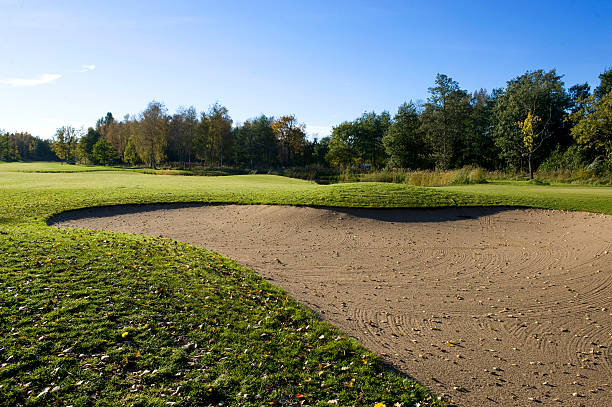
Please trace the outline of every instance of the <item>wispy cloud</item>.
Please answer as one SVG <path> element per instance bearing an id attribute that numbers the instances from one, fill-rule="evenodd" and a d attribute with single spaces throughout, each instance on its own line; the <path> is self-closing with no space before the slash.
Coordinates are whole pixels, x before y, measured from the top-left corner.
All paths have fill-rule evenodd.
<path id="1" fill-rule="evenodd" d="M 94 70 L 96 67 L 96 66 L 92 64 L 90 65 L 82 65 L 80 70 L 77 72 L 86 72 Z"/>
<path id="2" fill-rule="evenodd" d="M 14 87 L 29 87 L 36 86 L 53 83 L 63 76 L 59 74 L 44 74 L 37 77 L 31 78 L 16 78 L 0 79 L 0 84 L 8 85 Z"/>

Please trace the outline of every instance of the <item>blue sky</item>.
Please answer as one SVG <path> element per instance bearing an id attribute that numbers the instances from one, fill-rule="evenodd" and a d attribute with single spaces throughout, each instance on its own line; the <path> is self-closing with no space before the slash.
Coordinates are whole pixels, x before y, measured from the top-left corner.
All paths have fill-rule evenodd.
<path id="1" fill-rule="evenodd" d="M 599 74 L 612 65 L 612 1 L 305 1 L 58 1 L 0 0 L 0 130 L 27 131 L 48 139 L 60 125 L 91 126 L 109 110 L 118 118 L 141 112 L 152 99 L 163 101 L 172 113 L 177 107 L 193 105 L 200 111 L 217 101 L 227 106 L 234 121 L 240 122 L 263 113 L 269 115 L 295 114 L 311 134 L 327 135 L 333 126 L 369 111 L 395 110 L 403 101 L 425 99 L 437 72 L 451 76 L 465 89 L 504 87 L 506 81 L 529 70 L 556 68 L 568 86 L 586 81 L 596 86 Z"/>

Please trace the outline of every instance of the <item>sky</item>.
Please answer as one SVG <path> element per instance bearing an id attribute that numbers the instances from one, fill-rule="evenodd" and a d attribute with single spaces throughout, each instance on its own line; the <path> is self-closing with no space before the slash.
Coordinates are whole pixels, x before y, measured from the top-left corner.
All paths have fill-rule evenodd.
<path id="1" fill-rule="evenodd" d="M 227 107 L 236 124 L 263 113 L 272 117 L 293 113 L 305 126 L 310 137 L 328 135 L 334 126 L 370 111 L 394 113 L 403 101 L 425 100 L 438 72 L 454 78 L 464 90 L 500 88 L 509 80 L 532 69 L 557 70 L 567 86 L 586 82 L 597 87 L 599 74 L 612 66 L 612 1 L 358 1 L 311 0 L 259 1 L 60 1 L 0 0 L 0 130 L 25 131 L 44 138 L 52 137 L 59 126 L 89 127 L 109 111 L 118 119 L 142 112 L 151 100 L 163 101 L 171 114 L 181 106 L 194 106 L 201 112 L 217 101 Z"/>

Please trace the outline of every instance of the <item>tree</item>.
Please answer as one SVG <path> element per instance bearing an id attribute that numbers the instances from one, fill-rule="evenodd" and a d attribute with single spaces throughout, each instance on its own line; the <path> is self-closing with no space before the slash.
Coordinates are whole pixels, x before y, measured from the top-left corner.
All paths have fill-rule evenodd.
<path id="1" fill-rule="evenodd" d="M 265 167 L 269 168 L 278 164 L 278 147 L 275 134 L 272 128 L 273 119 L 262 115 L 256 118 L 247 120 L 243 124 L 236 127 L 233 132 L 234 143 L 233 154 L 234 164 L 241 165 L 251 168 Z"/>
<path id="2" fill-rule="evenodd" d="M 595 89 L 594 93 L 596 97 L 601 99 L 611 91 L 612 91 L 612 68 L 610 68 L 599 75 L 600 81 L 600 85 Z"/>
<path id="3" fill-rule="evenodd" d="M 156 163 L 166 160 L 167 135 L 168 120 L 167 117 L 167 111 L 165 107 L 162 103 L 153 100 L 142 113 L 140 123 L 137 134 L 137 146 L 139 157 L 144 162 L 152 168 L 156 168 Z"/>
<path id="4" fill-rule="evenodd" d="M 118 158 L 117 153 L 111 143 L 104 138 L 100 138 L 93 147 L 92 151 L 92 155 L 96 163 L 103 165 L 110 165 L 116 162 Z"/>
<path id="5" fill-rule="evenodd" d="M 366 112 L 356 121 L 357 131 L 357 137 L 355 141 L 355 147 L 357 150 L 359 158 L 362 164 L 368 164 L 375 168 L 383 164 L 385 159 L 385 150 L 382 140 L 391 124 L 391 119 L 388 111 L 383 111 L 380 115 L 373 112 Z"/>
<path id="6" fill-rule="evenodd" d="M 138 153 L 136 145 L 136 136 L 131 136 L 128 141 L 127 145 L 124 151 L 123 160 L 127 163 L 131 165 L 135 165 L 141 163 Z"/>
<path id="7" fill-rule="evenodd" d="M 218 103 L 211 106 L 207 112 L 202 112 L 199 123 L 194 123 L 192 147 L 196 157 L 207 164 L 223 166 L 224 158 L 232 158 L 233 135 L 232 130 L 232 120 L 228 113 L 228 109 Z"/>
<path id="8" fill-rule="evenodd" d="M 92 154 L 94 145 L 96 144 L 101 137 L 99 131 L 89 126 L 87 133 L 83 135 L 80 139 L 78 143 L 77 150 L 77 157 L 80 162 L 88 164 L 94 163 L 94 158 Z"/>
<path id="9" fill-rule="evenodd" d="M 208 115 L 209 130 L 208 131 L 209 137 L 212 142 L 212 146 L 217 150 L 219 167 L 223 167 L 224 153 L 229 157 L 231 157 L 232 140 L 232 124 L 233 122 L 228 113 L 228 109 L 216 102 L 209 110 Z M 211 163 L 213 161 L 211 155 Z"/>
<path id="10" fill-rule="evenodd" d="M 76 146 L 79 138 L 78 133 L 72 126 L 64 126 L 57 129 L 53 141 L 51 148 L 58 158 L 63 161 L 74 162 L 76 154 Z"/>
<path id="11" fill-rule="evenodd" d="M 466 141 L 470 130 L 471 108 L 467 92 L 459 88 L 458 83 L 446 75 L 438 74 L 435 81 L 436 86 L 429 88 L 430 94 L 422 114 L 422 130 L 430 148 L 432 158 L 437 168 L 446 169 L 465 164 L 464 160 L 461 160 L 461 155 L 471 156 L 466 150 L 471 146 Z"/>
<path id="12" fill-rule="evenodd" d="M 35 160 L 54 160 L 58 158 L 51 149 L 51 144 L 48 140 L 44 140 L 25 132 L 11 133 L 0 131 L 0 161 Z"/>
<path id="13" fill-rule="evenodd" d="M 521 129 L 517 126 L 517 122 L 522 121 L 529 115 L 541 118 L 539 133 L 539 144 L 531 156 L 533 166 L 546 157 L 557 144 L 568 146 L 571 142 L 568 129 L 564 123 L 564 117 L 570 104 L 569 98 L 559 75 L 553 70 L 546 72 L 542 70 L 532 71 L 508 81 L 505 91 L 498 96 L 493 112 L 494 129 L 493 134 L 495 144 L 499 149 L 499 157 L 515 168 L 520 168 L 524 162 L 526 150 Z"/>
<path id="14" fill-rule="evenodd" d="M 464 141 L 465 146 L 459 158 L 459 165 L 472 165 L 492 169 L 497 167 L 499 151 L 495 145 L 492 135 L 493 128 L 492 113 L 497 99 L 497 95 L 501 92 L 496 88 L 489 94 L 484 88 L 473 92 L 469 98 L 469 102 L 471 106 L 471 111 L 467 136 Z"/>
<path id="15" fill-rule="evenodd" d="M 388 157 L 387 166 L 391 168 L 422 168 L 424 165 L 425 144 L 420 131 L 420 119 L 415 104 L 412 102 L 400 105 L 391 125 L 382 139 L 383 144 Z"/>
<path id="16" fill-rule="evenodd" d="M 5 131 L 0 131 L 0 161 L 13 161 L 17 158 L 14 156 L 15 150 L 12 143 L 8 133 L 3 132 Z"/>
<path id="17" fill-rule="evenodd" d="M 333 128 L 329 143 L 328 153 L 326 155 L 326 159 L 332 166 L 344 168 L 350 167 L 358 162 L 358 154 L 355 145 L 355 140 L 358 138 L 357 133 L 357 126 L 352 122 L 345 122 Z"/>
<path id="18" fill-rule="evenodd" d="M 575 124 L 571 131 L 572 135 L 578 144 L 596 156 L 604 157 L 608 157 L 612 155 L 612 90 L 601 98 L 597 98 L 596 95 L 592 95 L 583 101 L 583 107 L 570 115 L 570 118 Z"/>
<path id="19" fill-rule="evenodd" d="M 298 123 L 294 115 L 286 115 L 273 122 L 271 127 L 275 134 L 281 147 L 280 156 L 281 154 L 281 161 L 283 165 L 291 166 L 296 154 L 300 154 L 304 148 L 306 135 L 305 132 L 305 126 Z"/>
<path id="20" fill-rule="evenodd" d="M 206 112 L 202 112 L 199 122 L 196 125 L 194 130 L 193 149 L 194 154 L 197 159 L 205 163 L 210 158 L 209 166 L 212 163 L 214 147 L 210 136 L 210 122 Z"/>
<path id="21" fill-rule="evenodd" d="M 532 157 L 534 152 L 542 145 L 542 134 L 545 128 L 541 127 L 541 118 L 528 112 L 527 117 L 522 121 L 518 121 L 517 124 L 523 135 L 523 145 L 524 149 L 523 156 L 526 156 L 528 160 L 529 174 L 529 178 L 533 179 Z"/>
<path id="22" fill-rule="evenodd" d="M 329 144 L 332 137 L 326 136 L 317 141 L 317 139 L 314 140 L 313 157 L 314 161 L 318 164 L 325 165 L 326 163 L 326 156 L 329 151 Z"/>
<path id="23" fill-rule="evenodd" d="M 582 108 L 582 102 L 590 96 L 590 85 L 586 82 L 582 84 L 578 84 L 573 86 L 568 89 L 569 105 L 569 111 L 574 112 Z"/>
<path id="24" fill-rule="evenodd" d="M 348 167 L 352 165 L 359 164 L 366 166 L 377 167 L 384 163 L 385 155 L 385 150 L 382 140 L 388 129 L 391 124 L 391 119 L 389 113 L 385 111 L 380 114 L 373 112 L 365 112 L 362 116 L 351 122 L 345 122 L 333 128 L 331 138 L 329 142 L 329 151 L 326 158 L 331 165 L 342 167 Z"/>
<path id="25" fill-rule="evenodd" d="M 168 135 L 168 160 L 171 162 L 178 162 L 182 164 L 185 162 L 182 146 L 182 139 L 184 136 L 185 114 L 183 109 L 179 107 L 179 110 L 169 118 Z"/>
<path id="26" fill-rule="evenodd" d="M 129 136 L 122 128 L 123 123 L 116 121 L 116 120 L 110 111 L 105 116 L 97 120 L 95 130 L 110 143 L 111 143 L 118 154 L 122 155 L 128 140 Z"/>
<path id="27" fill-rule="evenodd" d="M 263 166 L 269 168 L 279 165 L 278 146 L 276 136 L 272 127 L 274 120 L 272 117 L 262 115 L 250 121 L 250 127 L 252 135 L 252 140 L 251 140 L 253 151 L 252 159 L 255 163 L 255 166 Z"/>
<path id="28" fill-rule="evenodd" d="M 192 106 L 186 109 L 181 107 L 170 119 L 168 137 L 168 153 L 170 161 L 178 162 L 182 165 L 186 163 L 190 163 L 193 153 L 192 148 L 193 138 L 195 133 L 194 131 L 197 124 L 197 113 L 194 107 Z"/>
<path id="29" fill-rule="evenodd" d="M 181 148 L 183 156 L 183 161 L 186 157 L 188 163 L 190 164 L 191 162 L 193 151 L 193 140 L 195 133 L 195 129 L 197 125 L 197 114 L 196 109 L 191 105 L 184 113 L 183 137 L 181 137 Z"/>

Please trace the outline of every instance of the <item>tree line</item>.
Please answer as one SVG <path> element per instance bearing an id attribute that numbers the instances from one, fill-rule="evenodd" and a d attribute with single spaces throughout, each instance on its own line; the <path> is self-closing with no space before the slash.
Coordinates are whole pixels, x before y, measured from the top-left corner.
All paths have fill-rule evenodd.
<path id="1" fill-rule="evenodd" d="M 600 83 L 592 92 L 587 82 L 566 88 L 561 76 L 554 70 L 529 71 L 508 81 L 505 88 L 468 92 L 448 75 L 438 74 L 425 102 L 408 102 L 401 105 L 393 116 L 388 112 L 366 112 L 356 119 L 335 126 L 330 136 L 320 139 L 308 140 L 304 126 L 292 114 L 276 118 L 263 115 L 235 125 L 226 107 L 216 102 L 207 111 L 197 112 L 194 107 L 180 108 L 170 115 L 162 102 L 153 101 L 138 115 L 127 115 L 119 121 L 109 112 L 85 132 L 66 126 L 58 129 L 50 147 L 61 160 L 92 164 L 119 164 L 155 166 L 162 164 L 184 166 L 195 163 L 206 166 L 230 166 L 253 169 L 283 168 L 317 165 L 339 168 L 380 169 L 450 169 L 472 166 L 488 169 L 506 169 L 529 172 L 531 177 L 536 168 L 572 170 L 587 165 L 612 169 L 612 68 L 599 75 Z"/>
<path id="2" fill-rule="evenodd" d="M 327 158 L 331 164 L 339 167 L 364 166 L 411 169 L 450 169 L 472 166 L 494 169 L 528 170 L 532 179 L 534 169 L 545 162 L 549 167 L 566 167 L 580 163 L 607 162 L 612 171 L 612 69 L 600 74 L 600 84 L 592 94 L 588 83 L 579 84 L 566 89 L 561 76 L 554 71 L 537 70 L 523 74 L 507 82 L 507 87 L 489 92 L 483 89 L 471 92 L 462 89 L 456 80 L 439 73 L 425 103 L 402 103 L 393 119 L 387 111 L 380 114 L 369 112 L 354 120 L 343 123 L 333 129 Z"/>
<path id="3" fill-rule="evenodd" d="M 106 165 L 120 163 L 131 165 L 146 165 L 154 168 L 158 165 L 168 163 L 180 166 L 196 163 L 207 166 L 236 166 L 246 168 L 268 168 L 302 166 L 324 161 L 326 151 L 320 151 L 324 148 L 318 140 L 306 139 L 305 127 L 292 115 L 283 116 L 277 119 L 263 115 L 235 126 L 225 106 L 215 103 L 206 111 L 198 113 L 194 107 L 181 108 L 171 116 L 162 102 L 153 101 L 138 116 L 126 116 L 121 120 L 116 120 L 110 112 L 82 134 L 70 126 L 59 128 L 55 135 L 52 148 L 60 159 L 73 162 Z"/>
<path id="4" fill-rule="evenodd" d="M 26 132 L 13 133 L 0 131 L 0 161 L 50 161 L 58 159 L 51 148 L 51 142 L 32 135 Z"/>

